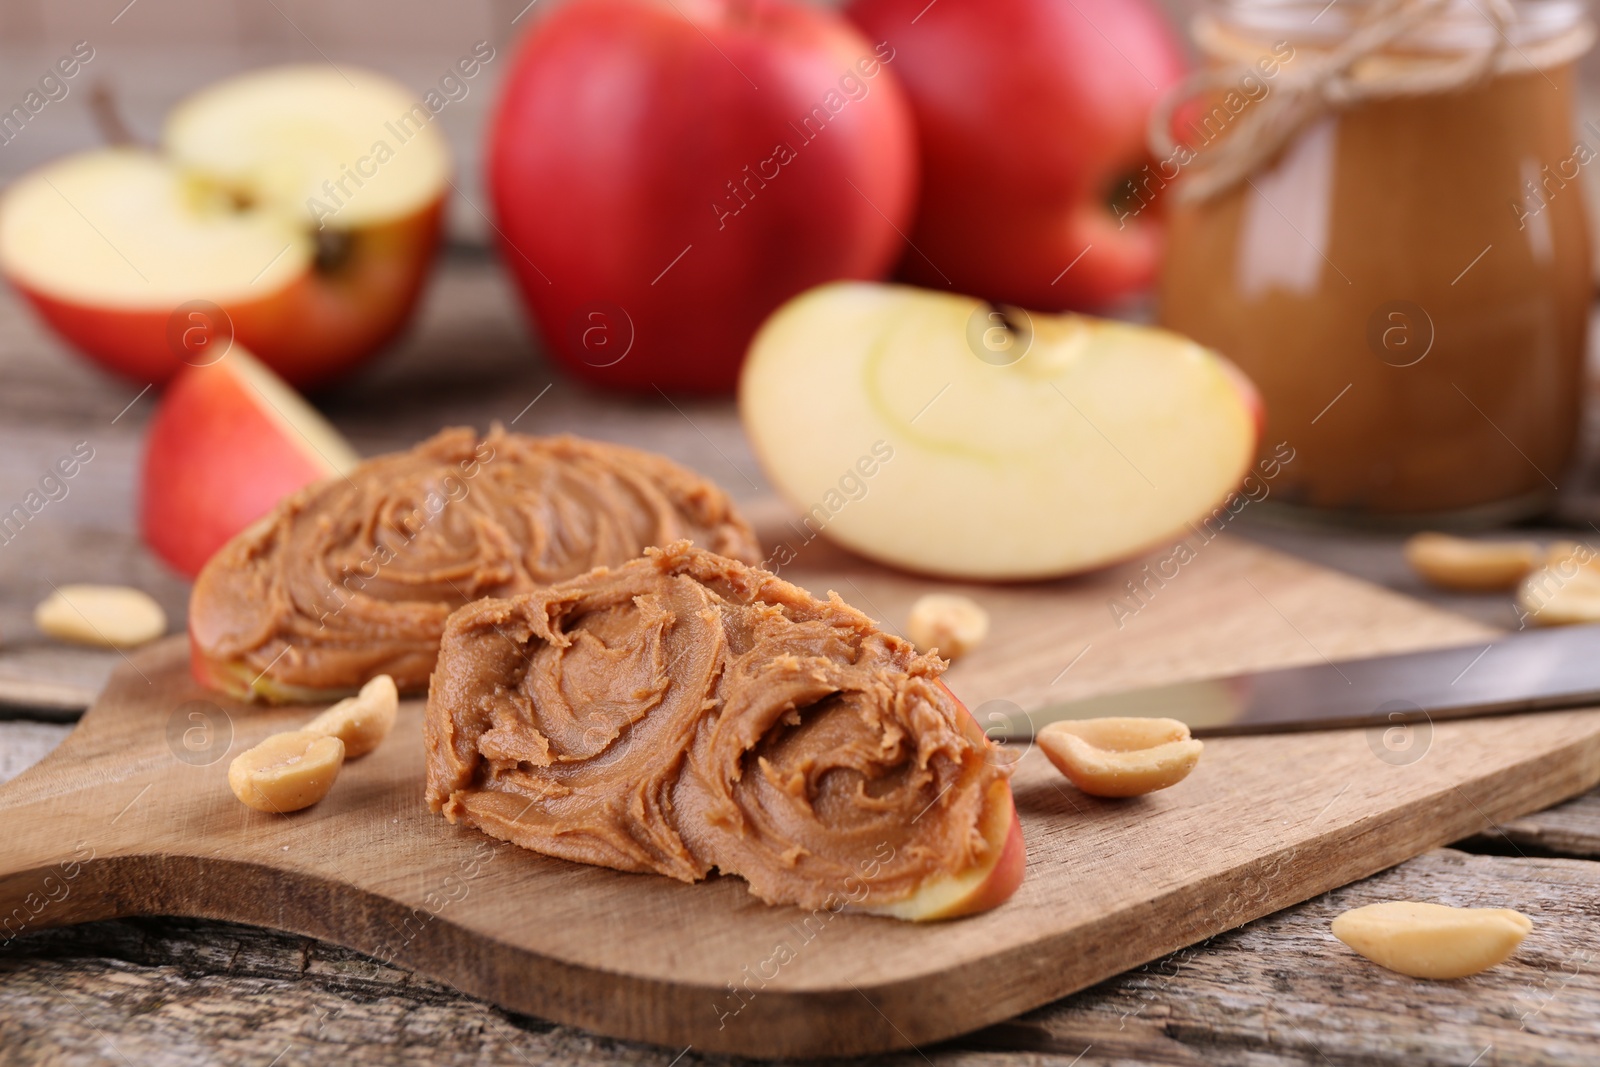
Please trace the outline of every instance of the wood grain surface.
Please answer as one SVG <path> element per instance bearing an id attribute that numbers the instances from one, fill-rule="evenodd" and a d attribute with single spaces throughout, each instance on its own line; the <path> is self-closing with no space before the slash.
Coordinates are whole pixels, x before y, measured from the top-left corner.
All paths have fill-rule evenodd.
<path id="1" fill-rule="evenodd" d="M 1277 1066 L 1591 1063 L 1600 1003 L 1600 971 L 1593 918 L 1600 866 L 1557 860 L 1560 878 L 1547 876 L 1544 855 L 1600 856 L 1600 794 L 1592 793 L 1547 812 L 1499 821 L 1460 846 L 1499 854 L 1463 866 L 1439 865 L 1431 852 L 1355 886 L 1383 897 L 1459 898 L 1520 907 L 1539 921 L 1534 936 L 1510 963 L 1469 981 L 1427 985 L 1405 981 L 1355 959 L 1324 968 L 1321 953 L 1344 951 L 1327 939 L 1328 897 L 1258 920 L 956 1041 L 855 1063 L 1085 1067 L 1102 1064 L 1205 1063 Z M 0 1063 L 125 1065 L 366 1063 L 579 1065 L 606 1062 L 672 1067 L 736 1062 L 696 1047 L 639 1045 L 501 1008 L 403 965 L 312 938 L 208 919 L 151 917 L 50 928 L 32 924 L 15 936 L 0 935 Z M 34 631 L 29 614 L 53 582 L 104 581 L 134 584 L 157 596 L 180 631 L 188 588 L 139 546 L 135 508 L 140 442 L 156 393 L 100 373 L 62 348 L 9 294 L 0 294 L 0 486 L 14 503 L 56 457 L 85 439 L 98 451 L 70 492 L 0 551 L 0 704 L 23 705 L 0 714 L 39 717 L 37 693 L 50 690 L 51 716 L 85 705 L 123 658 L 115 653 L 55 646 Z M 451 255 L 432 285 L 417 327 L 394 352 L 315 401 L 366 455 L 407 446 L 443 425 L 503 421 L 535 433 L 568 431 L 662 451 L 718 480 L 749 508 L 768 491 L 729 405 L 681 398 L 632 400 L 600 395 L 553 372 L 536 350 L 495 266 L 479 256 Z M 1248 537 L 1501 627 L 1516 625 L 1508 597 L 1432 592 L 1404 567 L 1395 534 L 1278 524 L 1250 507 L 1236 524 Z M 66 733 L 65 726 L 0 720 L 0 779 L 35 761 Z M 1295 627 L 1320 644 L 1337 644 L 1336 627 L 1317 628 L 1324 599 L 1314 596 L 1287 609 L 1269 643 L 1271 653 L 1314 659 Z M 1054 686 L 1063 695 L 1115 645 L 1080 634 L 1094 648 Z M 1128 625 L 1137 634 L 1183 597 L 1175 584 Z M 1547 540 L 1594 536 L 1580 520 L 1571 526 L 1504 533 Z M 1561 487 L 1589 493 L 1600 476 L 1592 455 Z M 956 685 L 984 685 L 983 658 L 952 672 Z M 864 583 L 884 615 L 903 602 Z M 1433 620 L 1421 644 L 1441 639 Z M 148 795 L 116 823 L 134 818 Z"/>
<path id="2" fill-rule="evenodd" d="M 1495 1067 L 1593 1063 L 1593 1020 L 1600 1008 L 1600 928 L 1592 920 L 1592 902 L 1600 893 L 1600 865 L 1577 860 L 1483 856 L 1438 849 L 1391 870 L 1199 943 L 1028 1014 L 937 1045 L 854 1062 L 895 1067 L 1109 1067 L 1139 1064 L 1232 1067 Z M 640 1067 L 730 1067 L 728 1058 L 691 1047 L 646 1047 L 505 1011 L 446 984 L 334 945 L 253 927 L 208 921 L 132 919 L 93 923 L 26 934 L 0 956 L 0 1045 L 15 1063 L 180 1067 L 191 1063 L 405 1065 L 436 1067 L 636 1065 Z M 1517 908 L 1534 919 L 1534 931 L 1509 961 L 1472 979 L 1441 983 L 1416 982 L 1375 967 L 1333 940 L 1327 926 L 1341 910 L 1369 902 L 1403 897 Z"/>
<path id="3" fill-rule="evenodd" d="M 132 658 L 72 735 L 47 759 L 0 790 L 7 826 L 0 905 L 31 928 L 130 914 L 178 914 L 255 923 L 339 942 L 520 1012 L 669 1046 L 768 1056 L 830 1055 L 919 1046 L 991 1024 L 1449 841 L 1578 793 L 1600 779 L 1600 712 L 1581 711 L 1443 724 L 1398 755 L 1367 730 L 1213 740 L 1196 774 L 1175 789 L 1131 802 L 1103 802 L 1074 793 L 1035 752 L 1022 758 L 1015 788 L 1029 844 L 1029 879 L 1006 907 L 965 921 L 920 926 L 856 915 L 818 916 L 759 904 L 735 878 L 693 886 L 572 865 L 500 845 L 427 813 L 421 802 L 420 703 L 407 702 L 395 735 L 377 754 L 347 767 L 331 796 L 317 807 L 285 819 L 244 810 L 225 788 L 226 755 L 304 719 L 305 709 L 247 709 L 199 691 L 187 677 L 184 643 L 170 640 Z M 1120 629 L 1104 605 L 1140 565 L 1057 586 L 985 590 L 996 623 L 989 657 L 974 656 L 951 673 L 951 687 L 971 702 L 1067 695 L 1232 669 L 1473 640 L 1486 628 L 1254 546 L 1219 538 Z M 794 579 L 832 588 L 891 619 L 926 583 L 816 553 Z"/>

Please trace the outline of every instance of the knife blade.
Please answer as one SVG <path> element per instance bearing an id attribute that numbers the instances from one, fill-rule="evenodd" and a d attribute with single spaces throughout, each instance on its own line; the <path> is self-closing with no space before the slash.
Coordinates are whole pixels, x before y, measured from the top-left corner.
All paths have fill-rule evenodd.
<path id="1" fill-rule="evenodd" d="M 983 706 L 985 734 L 997 741 L 1026 741 L 1052 722 L 1107 717 L 1168 717 L 1185 722 L 1198 737 L 1389 725 L 1600 705 L 1600 624 L 1521 632 L 1468 645 L 1232 675 L 1103 694 L 1027 710 L 992 710 L 997 700 Z"/>

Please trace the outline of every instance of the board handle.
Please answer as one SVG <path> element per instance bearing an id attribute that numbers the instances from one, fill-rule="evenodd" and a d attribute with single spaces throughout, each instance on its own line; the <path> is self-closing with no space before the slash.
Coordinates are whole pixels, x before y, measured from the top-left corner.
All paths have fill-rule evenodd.
<path id="1" fill-rule="evenodd" d="M 128 752 L 128 745 L 97 742 L 97 727 L 112 720 L 90 711 L 64 740 L 40 760 L 0 786 L 0 955 L 23 935 L 36 929 L 110 917 L 118 913 L 116 895 L 107 891 L 116 865 L 127 857 L 126 835 L 119 832 L 113 807 L 103 819 L 84 806 L 84 798 L 102 796 L 105 786 L 105 757 L 118 758 Z"/>
<path id="2" fill-rule="evenodd" d="M 83 921 L 104 916 L 94 902 L 103 900 L 98 885 L 103 863 L 98 863 L 93 847 L 85 841 L 45 854 L 42 849 L 33 849 L 33 855 L 16 855 L 9 850 L 0 859 L 0 953 L 6 951 L 15 939 L 35 929 Z"/>

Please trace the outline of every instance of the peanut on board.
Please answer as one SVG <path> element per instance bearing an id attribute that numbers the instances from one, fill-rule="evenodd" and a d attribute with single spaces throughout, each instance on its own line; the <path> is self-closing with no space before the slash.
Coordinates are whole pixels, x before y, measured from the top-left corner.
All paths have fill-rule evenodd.
<path id="1" fill-rule="evenodd" d="M 1103 718 L 1051 723 L 1040 731 L 1036 740 L 1051 762 L 1083 792 L 1099 797 L 1131 797 L 1170 787 L 1184 779 L 1198 762 L 1204 743 L 1191 737 L 1188 726 L 1176 720 L 1161 718 Z"/>
<path id="2" fill-rule="evenodd" d="M 1413 977 L 1429 979 L 1452 979 L 1474 975 L 1508 958 L 1532 928 L 1531 919 L 1511 909 L 1464 908 L 1414 901 L 1394 901 L 1373 904 L 1346 911 L 1333 920 L 1332 932 L 1341 941 L 1361 955 L 1383 967 Z"/>
<path id="3" fill-rule="evenodd" d="M 935 649 L 944 657 L 953 660 L 967 653 L 983 641 L 989 631 L 989 615 L 980 605 L 968 597 L 952 594 L 928 594 L 921 597 L 912 605 L 907 624 L 907 637 L 918 649 L 925 652 Z"/>
<path id="4" fill-rule="evenodd" d="M 69 643 L 115 648 L 133 647 L 154 640 L 166 632 L 167 620 L 159 604 L 146 593 L 129 587 L 96 585 L 69 585 L 59 587 L 34 610 L 35 625 L 47 635 Z"/>
<path id="5" fill-rule="evenodd" d="M 1512 589 L 1542 561 L 1543 555 L 1538 545 L 1530 541 L 1498 542 L 1469 540 L 1440 533 L 1418 533 L 1406 542 L 1404 550 L 1406 561 L 1423 579 L 1440 588 L 1462 591 L 1494 591 Z"/>
<path id="6" fill-rule="evenodd" d="M 232 761 L 228 774 L 229 786 L 240 801 L 257 810 L 272 813 L 285 813 L 302 809 L 318 802 L 328 793 L 344 761 L 345 745 L 338 737 L 304 731 L 294 731 L 270 736 Z"/>
<path id="7" fill-rule="evenodd" d="M 357 759 L 374 750 L 386 738 L 396 721 L 398 702 L 397 688 L 392 678 L 386 674 L 377 676 L 365 684 L 357 695 L 338 702 L 310 721 L 303 729 L 308 732 L 338 737 L 344 743 L 344 758 Z"/>

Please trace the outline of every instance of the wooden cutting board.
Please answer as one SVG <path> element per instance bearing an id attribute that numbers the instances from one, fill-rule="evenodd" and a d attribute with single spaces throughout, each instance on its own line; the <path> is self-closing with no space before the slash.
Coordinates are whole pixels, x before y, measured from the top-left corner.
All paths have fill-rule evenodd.
<path id="1" fill-rule="evenodd" d="M 846 1055 L 925 1044 L 1004 1019 L 1167 953 L 1491 825 L 1583 791 L 1600 781 L 1600 709 L 1448 723 L 1401 738 L 1364 730 L 1211 740 L 1195 773 L 1174 789 L 1131 801 L 1099 801 L 1075 792 L 1035 751 L 1022 758 L 1014 784 L 1028 847 L 1028 877 L 1011 902 L 981 917 L 930 925 L 764 906 L 731 877 L 693 886 L 550 860 L 448 824 L 424 808 L 419 701 L 405 702 L 396 731 L 377 753 L 346 766 L 328 799 L 294 816 L 266 816 L 239 805 L 225 785 L 228 756 L 308 718 L 308 710 L 254 709 L 216 698 L 189 681 L 184 641 L 173 638 L 133 656 L 56 753 L 0 790 L 0 941 L 33 927 L 130 914 L 190 915 L 265 925 L 342 943 L 523 1012 L 666 1046 L 767 1056 Z M 1144 572 L 1145 560 L 1086 579 L 1039 585 L 971 588 L 995 619 L 990 640 L 948 674 L 951 687 L 975 709 L 1000 698 L 1028 707 L 1073 695 L 1252 668 L 1467 642 L 1490 636 L 1485 627 L 1240 541 L 1217 538 L 1182 566 Z M 894 626 L 931 582 L 889 573 L 814 544 L 786 575 L 818 590 L 830 588 Z M 1129 580 L 1143 582 L 1142 603 L 1123 599 Z"/>

